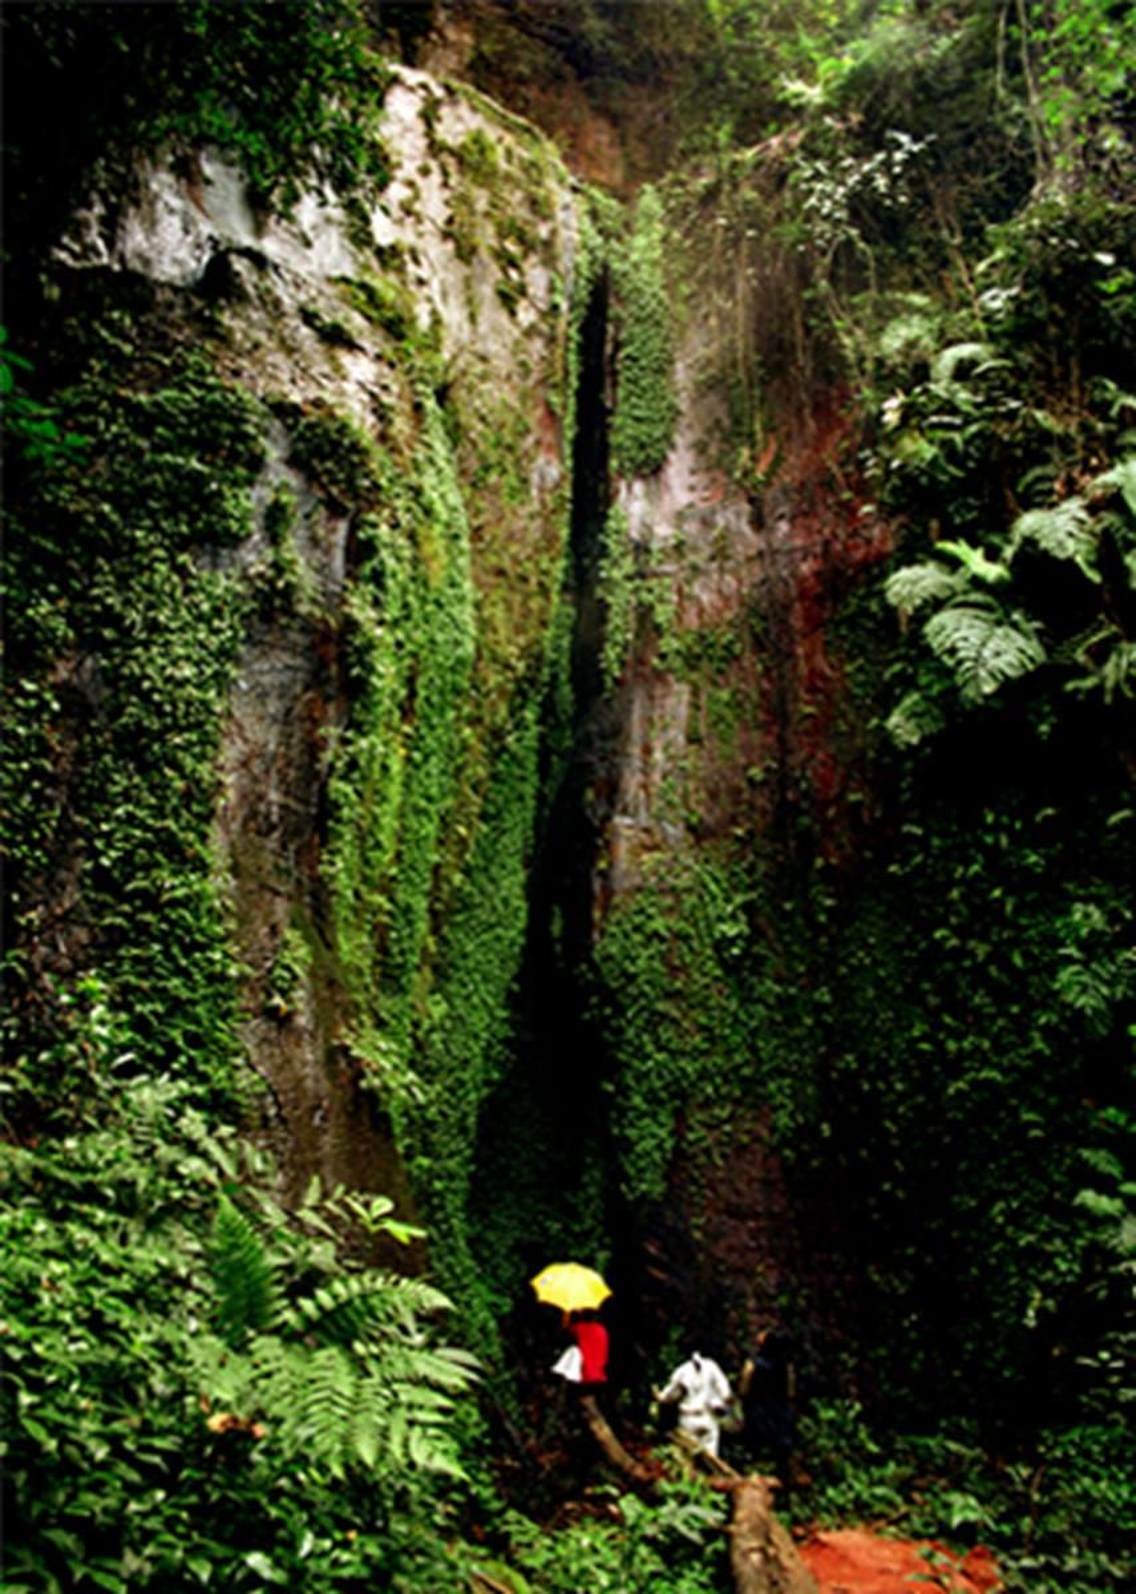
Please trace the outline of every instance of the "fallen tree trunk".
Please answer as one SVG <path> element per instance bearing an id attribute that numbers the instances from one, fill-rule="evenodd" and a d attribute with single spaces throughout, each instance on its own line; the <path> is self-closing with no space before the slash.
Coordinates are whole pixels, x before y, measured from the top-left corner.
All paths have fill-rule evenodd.
<path id="1" fill-rule="evenodd" d="M 657 1478 L 654 1472 L 630 1455 L 622 1445 L 600 1410 L 593 1395 L 581 1395 L 580 1406 L 588 1427 L 605 1455 L 619 1471 L 638 1485 L 653 1486 Z"/>
<path id="2" fill-rule="evenodd" d="M 799 1556 L 790 1534 L 774 1515 L 772 1507 L 772 1489 L 768 1480 L 749 1476 L 732 1486 L 732 1518 L 730 1530 L 730 1562 L 737 1594 L 819 1594 L 816 1581 Z"/>
<path id="3" fill-rule="evenodd" d="M 819 1594 L 817 1582 L 800 1557 L 790 1535 L 773 1512 L 773 1480 L 756 1476 L 742 1477 L 729 1464 L 703 1451 L 694 1451 L 696 1458 L 710 1466 L 715 1476 L 707 1480 L 711 1486 L 731 1494 L 730 1559 L 736 1594 Z M 625 1450 L 591 1395 L 580 1395 L 579 1405 L 585 1421 L 605 1457 L 626 1477 L 640 1487 L 653 1488 L 659 1475 Z"/>

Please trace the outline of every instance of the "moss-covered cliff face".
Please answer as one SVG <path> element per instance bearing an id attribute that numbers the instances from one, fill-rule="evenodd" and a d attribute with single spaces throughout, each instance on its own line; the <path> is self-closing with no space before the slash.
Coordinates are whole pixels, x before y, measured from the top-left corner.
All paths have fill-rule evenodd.
<path id="1" fill-rule="evenodd" d="M 442 6 L 436 35 L 404 8 L 384 8 L 406 51 L 456 67 L 547 119 L 584 171 L 621 192 L 683 148 L 681 171 L 625 202 L 580 190 L 542 135 L 475 89 L 379 62 L 355 6 L 290 7 L 294 38 L 205 5 L 136 8 L 145 59 L 185 62 L 189 87 L 147 94 L 123 67 L 127 35 L 53 11 L 30 84 L 88 45 L 116 88 L 112 118 L 78 94 L 61 124 L 93 141 L 79 181 L 64 144 L 24 144 L 16 170 L 27 231 L 10 306 L 14 345 L 30 359 L 10 551 L 16 1125 L 82 1115 L 94 1070 L 124 1054 L 186 1080 L 214 1110 L 252 1116 L 278 1149 L 291 1197 L 312 1175 L 396 1192 L 428 1217 L 437 1265 L 479 1323 L 506 1319 L 534 1265 L 564 1248 L 611 1266 L 643 1379 L 681 1329 L 720 1336 L 731 1354 L 778 1308 L 799 1326 L 815 1386 L 933 1410 L 949 1364 L 960 1410 L 1018 1410 L 1055 1365 L 1060 1400 L 1076 1396 L 1078 1355 L 1097 1355 L 1108 1220 L 1118 1225 L 1131 982 L 1132 227 L 1122 138 L 1101 177 L 1063 166 L 1007 88 L 995 17 L 896 19 L 777 102 L 771 73 L 812 67 L 806 48 L 733 75 L 732 28 L 763 37 L 749 8 L 654 7 L 637 52 L 625 9 L 593 0 L 542 8 L 543 37 L 494 4 Z M 722 67 L 727 119 L 672 103 Z M 965 154 L 986 117 L 988 182 L 975 181 Z M 986 50 L 988 105 L 962 92 Z M 650 105 L 665 106 L 666 136 L 649 145 Z"/>
<path id="2" fill-rule="evenodd" d="M 819 119 L 724 162 L 695 164 L 668 186 L 659 246 L 641 223 L 615 270 L 614 487 L 602 568 L 612 720 L 596 748 L 590 799 L 601 831 L 591 992 L 628 1266 L 648 1355 L 669 1318 L 736 1346 L 777 1309 L 796 1320 L 833 1385 L 908 1412 L 935 1407 L 949 1366 L 952 1403 L 1013 1426 L 1046 1389 L 1049 1412 L 1072 1409 L 1088 1366 L 1103 1368 L 1101 1303 L 1118 1297 L 1097 1273 L 1099 1232 L 1075 1214 L 1096 1207 L 1131 1149 L 1131 703 L 1119 682 L 1130 654 L 1132 501 L 1124 495 L 1131 444 L 1132 180 L 1045 177 L 1030 191 L 1017 155 L 992 147 L 999 193 L 976 196 L 941 147 L 953 136 L 948 75 L 935 140 Z M 627 428 L 658 443 L 619 453 L 620 410 Z M 941 186 L 924 212 L 915 181 Z"/>
<path id="3" fill-rule="evenodd" d="M 83 1091 L 65 1052 L 97 998 L 153 1066 L 196 1080 L 203 1098 L 258 1101 L 245 1065 L 265 1084 L 263 1119 L 294 1194 L 312 1175 L 407 1195 L 407 1171 L 457 1279 L 466 1253 L 465 1188 L 480 1105 L 499 1070 L 526 919 L 526 882 L 541 780 L 540 735 L 566 676 L 570 618 L 565 607 L 577 323 L 592 286 L 585 218 L 555 152 L 532 130 L 471 96 L 405 70 L 386 82 L 372 133 L 387 165 L 381 193 L 347 194 L 299 174 L 287 209 L 257 207 L 243 166 L 207 145 L 133 158 L 124 188 L 96 175 L 43 262 L 38 303 L 12 304 L 13 336 L 35 363 L 36 392 L 75 444 L 22 461 L 12 565 L 11 685 L 19 717 L 8 775 L 18 823 L 12 940 L 23 1046 L 53 1046 L 63 1091 Z M 43 1076 L 27 1076 L 27 1120 L 66 1109 Z"/>

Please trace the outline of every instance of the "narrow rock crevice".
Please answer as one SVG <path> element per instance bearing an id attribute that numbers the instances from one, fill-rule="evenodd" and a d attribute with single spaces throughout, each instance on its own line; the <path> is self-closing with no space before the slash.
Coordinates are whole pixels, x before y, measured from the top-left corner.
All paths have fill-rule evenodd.
<path id="1" fill-rule="evenodd" d="M 570 713 L 548 711 L 542 770 L 545 798 L 530 874 L 527 940 L 516 990 L 514 1061 L 483 1113 L 472 1202 L 473 1232 L 484 1235 L 486 1266 L 512 1279 L 516 1262 L 531 1272 L 544 1259 L 568 1212 L 580 1215 L 573 1240 L 583 1250 L 611 1226 L 605 1213 L 607 1170 L 615 1166 L 608 1143 L 604 1048 L 588 1009 L 587 979 L 593 934 L 593 880 L 605 833 L 601 771 L 614 737 L 617 709 L 606 693 L 601 666 L 605 618 L 599 591 L 602 530 L 609 503 L 609 283 L 602 277 L 594 288 L 580 327 L 570 530 L 563 595 L 572 615 L 567 682 L 552 683 L 552 693 L 571 704 Z M 509 1214 L 499 1211 L 502 1180 L 510 1190 Z"/>

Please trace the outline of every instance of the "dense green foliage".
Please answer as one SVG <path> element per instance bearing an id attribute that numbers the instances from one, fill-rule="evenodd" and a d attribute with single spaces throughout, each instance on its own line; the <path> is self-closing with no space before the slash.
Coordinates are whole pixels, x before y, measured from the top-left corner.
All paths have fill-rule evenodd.
<path id="1" fill-rule="evenodd" d="M 623 254 L 617 257 L 616 284 L 621 306 L 618 352 L 617 397 L 611 437 L 613 464 L 625 476 L 647 475 L 662 465 L 672 441 L 677 409 L 672 376 L 673 357 L 669 306 L 663 272 L 664 243 L 662 207 L 656 192 L 648 186 L 640 194 L 635 212 L 634 229 Z"/>
<path id="2" fill-rule="evenodd" d="M 870 760 L 871 809 L 853 780 L 845 805 L 831 805 L 784 769 L 751 767 L 728 844 L 703 834 L 719 774 L 737 757 L 739 695 L 727 655 L 712 659 L 674 796 L 661 786 L 653 819 L 681 827 L 698 866 L 646 854 L 635 889 L 607 918 L 595 959 L 623 1188 L 643 1213 L 678 1180 L 696 1232 L 753 1115 L 768 1106 L 806 1248 L 845 1260 L 806 1265 L 776 1305 L 804 1327 L 830 1321 L 814 1388 L 859 1390 L 879 1419 L 932 1424 L 945 1412 L 973 1414 L 986 1441 L 1014 1454 L 1014 1488 L 980 1476 L 981 1532 L 998 1540 L 1018 1586 L 1096 1588 L 1123 1584 L 1130 1476 L 1121 1439 L 1131 1407 L 1133 917 L 1131 644 L 1134 608 L 1132 472 L 1133 156 L 1123 130 L 1132 80 L 1118 64 L 1131 19 L 1024 7 L 1013 17 L 977 5 L 964 14 L 890 7 L 866 33 L 786 86 L 800 108 L 794 133 L 681 176 L 667 190 L 679 255 L 669 269 L 723 308 L 703 379 L 730 393 L 732 434 L 722 460 L 754 492 L 776 481 L 792 419 L 841 397 L 850 440 L 825 466 L 844 489 L 826 513 L 896 527 L 897 553 L 885 581 L 857 576 L 823 594 L 830 657 L 848 680 L 842 718 L 819 729 Z M 699 637 L 674 630 L 646 569 L 624 572 L 619 613 L 636 658 L 688 681 Z M 806 716 L 831 714 L 825 700 L 787 695 L 774 658 L 756 712 L 777 712 L 791 757 L 816 756 Z M 727 1322 L 752 1310 L 751 1284 L 699 1274 Z M 1099 1491 L 1102 1512 L 1077 1524 L 1080 1468 Z M 766 638 L 780 644 L 776 589 L 765 601 Z M 856 1515 L 887 1507 L 884 1495 L 842 1505 Z M 902 1471 L 889 1510 L 915 1484 Z M 962 158 L 982 127 L 983 159 Z M 938 1501 L 939 1527 L 963 1508 Z"/>
<path id="3" fill-rule="evenodd" d="M 943 1536 L 964 1547 L 976 1542 L 994 1547 L 1005 1586 L 1013 1594 L 1063 1594 L 1064 1590 L 1123 1587 L 1129 1568 L 1123 1547 L 1132 1530 L 1132 1500 L 1127 1478 L 1128 1425 L 1115 1413 L 1100 1424 L 1044 1434 L 1033 1457 L 992 1461 L 973 1429 L 950 1424 L 933 1436 L 873 1437 L 856 1402 L 817 1402 L 805 1422 L 803 1437 L 811 1458 L 809 1510 L 824 1524 L 885 1518 L 911 1537 Z"/>
<path id="4" fill-rule="evenodd" d="M 35 1149 L 7 1146 L 2 1158 L 6 1220 L 0 1309 L 5 1355 L 6 1587 L 61 1591 L 86 1582 L 103 1589 L 295 1586 L 325 1589 L 356 1585 L 358 1578 L 407 1574 L 420 1561 L 442 1578 L 422 1491 L 405 1461 L 448 1470 L 455 1465 L 445 1429 L 452 1391 L 464 1391 L 471 1377 L 464 1354 L 435 1346 L 425 1322 L 447 1302 L 424 1284 L 361 1268 L 343 1255 L 337 1235 L 344 1221 L 380 1232 L 390 1227 L 382 1204 L 312 1191 L 299 1214 L 286 1218 L 268 1191 L 271 1171 L 262 1155 L 199 1112 L 186 1085 L 142 1078 L 98 991 L 89 981 L 81 1063 L 88 1116 L 65 1137 Z"/>
<path id="5" fill-rule="evenodd" d="M 508 1586 L 523 1594 L 532 1587 L 552 1594 L 574 1594 L 583 1586 L 608 1594 L 621 1594 L 630 1589 L 667 1588 L 677 1594 L 710 1594 L 721 1585 L 725 1545 L 714 1542 L 723 1525 L 722 1503 L 695 1482 L 665 1484 L 658 1502 L 647 1503 L 627 1495 L 619 1502 L 617 1522 L 585 1519 L 553 1537 L 519 1516 L 512 1519 L 515 1562 L 527 1580 L 523 1585 L 511 1580 Z"/>
<path id="6" fill-rule="evenodd" d="M 7 555 L 10 685 L 5 769 L 9 900 L 18 937 L 9 944 L 13 989 L 23 993 L 8 1014 L 22 1046 L 50 1045 L 42 1060 L 23 1050 L 15 1079 L 33 1120 L 45 1111 L 65 1121 L 74 1104 L 52 1074 L 69 1069 L 78 1004 L 66 986 L 55 988 L 40 926 L 51 919 L 57 937 L 79 937 L 152 1064 L 207 1095 L 233 1100 L 236 1009 L 224 911 L 214 874 L 209 832 L 215 805 L 219 715 L 232 675 L 248 598 L 233 574 L 200 560 L 201 545 L 235 545 L 252 529 L 249 487 L 263 456 L 263 413 L 245 396 L 219 383 L 202 361 L 150 349 L 142 359 L 131 324 L 120 314 L 98 328 L 86 376 L 54 399 L 53 424 L 84 441 L 61 458 L 26 454 Z M 76 700 L 89 706 L 78 722 L 65 712 Z M 97 488 L 87 463 L 98 452 Z"/>

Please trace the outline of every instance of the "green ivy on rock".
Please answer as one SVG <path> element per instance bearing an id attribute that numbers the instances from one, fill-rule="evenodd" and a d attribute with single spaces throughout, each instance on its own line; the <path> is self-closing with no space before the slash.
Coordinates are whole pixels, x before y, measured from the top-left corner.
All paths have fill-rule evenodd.
<path id="1" fill-rule="evenodd" d="M 251 489 L 263 459 L 266 417 L 252 399 L 215 377 L 204 358 L 122 355 L 105 373 L 98 362 L 56 401 L 59 415 L 87 440 L 97 468 L 75 458 L 32 470 L 8 547 L 6 577 L 13 617 L 9 701 L 13 737 L 6 769 L 15 912 L 21 946 L 42 944 L 46 914 L 56 915 L 65 939 L 67 976 L 93 961 L 138 1045 L 205 1093 L 233 1091 L 237 1024 L 235 974 L 212 842 L 221 718 L 243 634 L 249 598 L 221 555 L 253 529 Z M 24 964 L 30 1042 L 51 1004 L 45 967 Z"/>
<path id="2" fill-rule="evenodd" d="M 615 279 L 620 311 L 616 401 L 611 434 L 612 457 L 617 472 L 627 477 L 651 474 L 663 464 L 672 442 L 678 411 L 673 382 L 674 357 L 671 310 L 664 268 L 664 216 L 661 198 L 655 189 L 647 185 L 639 195 L 631 237 L 615 256 Z"/>

